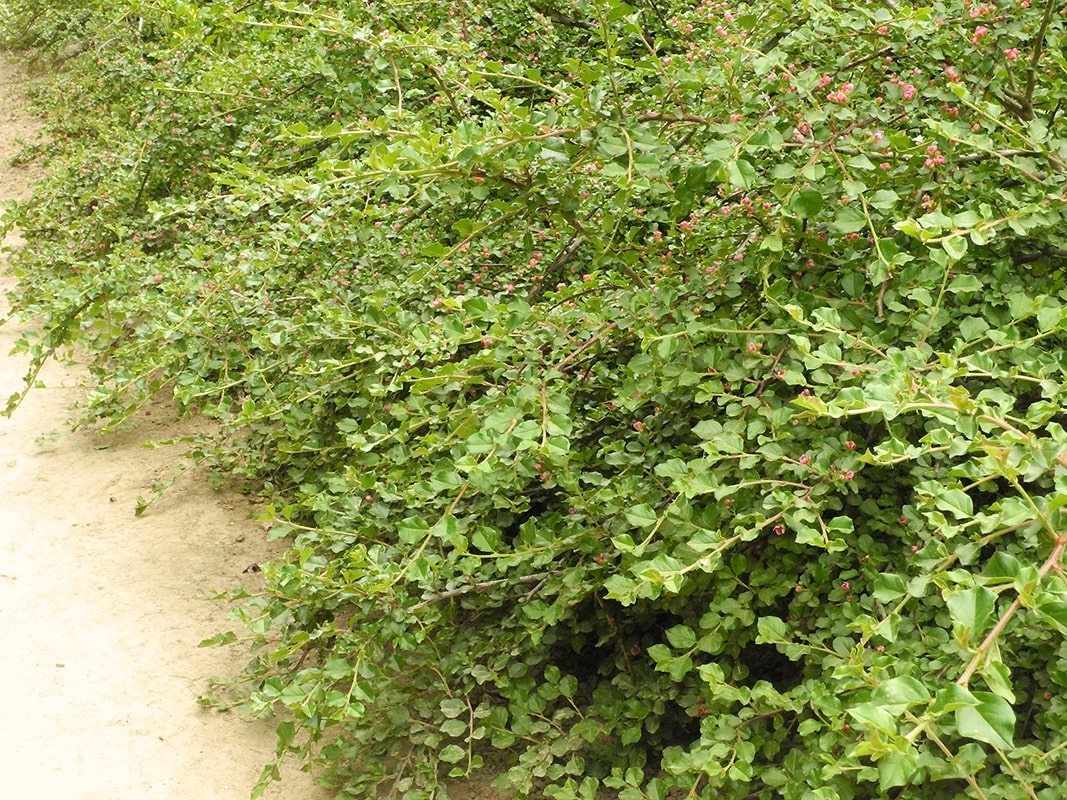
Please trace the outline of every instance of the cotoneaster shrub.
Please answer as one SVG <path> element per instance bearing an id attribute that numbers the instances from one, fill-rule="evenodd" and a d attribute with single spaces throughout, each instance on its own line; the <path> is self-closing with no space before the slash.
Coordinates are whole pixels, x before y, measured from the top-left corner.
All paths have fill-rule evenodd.
<path id="1" fill-rule="evenodd" d="M 91 352 L 96 382 L 83 416 L 113 426 L 165 391 L 187 412 L 215 415 L 222 432 L 197 446 L 202 456 L 267 497 L 275 536 L 292 539 L 290 557 L 265 567 L 262 592 L 230 594 L 244 627 L 214 640 L 251 646 L 247 672 L 211 701 L 282 713 L 278 748 L 313 755 L 345 797 L 446 797 L 449 784 L 486 768 L 512 796 L 561 798 L 1060 798 L 1065 775 L 1067 432 L 1064 428 L 1064 7 L 1046 3 L 699 4 L 568 2 L 131 4 L 113 41 L 104 40 L 49 92 L 60 149 L 51 179 L 10 215 L 32 242 L 17 258 L 19 311 L 41 323 L 23 342 L 38 363 L 74 343 Z"/>

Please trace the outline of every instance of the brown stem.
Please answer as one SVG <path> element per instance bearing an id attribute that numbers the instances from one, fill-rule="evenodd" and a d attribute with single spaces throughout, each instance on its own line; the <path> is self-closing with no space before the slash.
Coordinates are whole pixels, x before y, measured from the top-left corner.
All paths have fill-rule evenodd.
<path id="1" fill-rule="evenodd" d="M 616 323 L 612 323 L 597 334 L 584 342 L 556 365 L 555 370 L 562 371 L 565 366 L 571 362 L 604 336 L 617 327 Z"/>
<path id="2" fill-rule="evenodd" d="M 837 70 L 836 73 L 841 73 L 867 62 L 890 54 L 894 52 L 894 46 L 887 46 L 855 60 Z"/>
<path id="3" fill-rule="evenodd" d="M 994 645 L 1012 617 L 1021 606 L 1022 598 L 1018 594 L 1011 604 L 981 644 L 961 675 L 955 682 L 958 686 L 966 687 L 970 679 L 983 660 L 988 650 Z M 1050 554 L 1038 571 L 1039 577 L 1043 577 L 1050 571 L 1059 569 L 1059 563 L 1067 546 L 1067 532 L 1058 538 Z"/>
<path id="4" fill-rule="evenodd" d="M 536 573 L 514 578 L 499 579 L 469 584 L 450 590 L 442 592 L 422 601 L 411 608 L 412 612 L 441 601 L 465 595 L 472 592 L 481 591 L 509 584 L 540 583 L 555 575 L 562 574 L 562 570 L 549 571 Z"/>
<path id="5" fill-rule="evenodd" d="M 703 125 L 708 125 L 717 124 L 715 120 L 710 119 L 693 114 L 678 114 L 646 113 L 637 118 L 639 122 L 662 121 L 660 122 L 674 123 L 685 122 Z"/>
<path id="6" fill-rule="evenodd" d="M 457 121 L 462 121 L 465 117 L 458 107 L 456 100 L 453 94 L 449 89 L 443 78 L 435 67 L 429 64 L 424 64 L 432 76 L 440 91 L 446 98 Z"/>
<path id="7" fill-rule="evenodd" d="M 1046 33 L 1055 7 L 1055 0 L 1047 0 L 1045 9 L 1041 24 L 1034 41 L 1033 53 L 1030 60 L 1030 66 L 1024 94 L 1022 101 L 1024 118 L 1028 120 L 1033 118 L 1033 105 L 1032 100 L 1036 82 L 1038 63 L 1043 53 Z"/>

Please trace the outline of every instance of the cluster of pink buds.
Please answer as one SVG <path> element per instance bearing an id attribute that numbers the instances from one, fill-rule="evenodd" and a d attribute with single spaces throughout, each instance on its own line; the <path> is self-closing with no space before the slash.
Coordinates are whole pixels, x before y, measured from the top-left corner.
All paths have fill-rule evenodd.
<path id="1" fill-rule="evenodd" d="M 924 166 L 929 169 L 933 168 L 944 163 L 945 160 L 944 155 L 939 153 L 936 145 L 931 145 L 926 148 L 927 157 L 924 162 Z"/>
<path id="2" fill-rule="evenodd" d="M 831 102 L 843 104 L 848 102 L 849 95 L 854 88 L 854 84 L 850 82 L 844 82 L 838 90 L 829 92 L 826 98 Z"/>

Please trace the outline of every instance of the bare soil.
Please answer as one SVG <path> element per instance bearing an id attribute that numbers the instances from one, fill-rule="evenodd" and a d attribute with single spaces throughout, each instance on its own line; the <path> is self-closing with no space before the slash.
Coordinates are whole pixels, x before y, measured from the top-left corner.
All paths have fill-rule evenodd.
<path id="1" fill-rule="evenodd" d="M 0 784 L 5 800 L 217 800 L 248 797 L 262 767 L 274 754 L 274 723 L 206 709 L 196 704 L 211 676 L 231 674 L 240 668 L 240 650 L 198 649 L 196 643 L 232 626 L 223 607 L 209 598 L 214 591 L 261 580 L 245 568 L 268 557 L 263 527 L 253 520 L 253 508 L 244 496 L 214 492 L 195 471 L 186 474 L 140 518 L 133 514 L 138 495 L 150 496 L 152 483 L 170 476 L 181 455 L 168 448 L 147 450 L 142 444 L 182 434 L 191 423 L 176 420 L 163 408 L 145 413 L 136 429 L 115 434 L 67 431 L 68 408 L 82 396 L 80 368 L 52 363 L 42 376 L 47 388 L 35 389 L 11 419 L 0 417 Z M 33 141 L 38 127 L 21 98 L 29 79 L 0 54 L 0 201 L 25 196 L 35 175 L 33 169 L 11 165 L 19 140 Z M 0 408 L 20 385 L 27 359 L 9 354 L 19 331 L 17 320 L 0 326 Z M 330 795 L 294 764 L 264 796 L 271 800 L 324 800 Z M 0 262 L 0 293 L 16 283 Z M 0 299 L 0 320 L 7 316 L 7 299 Z"/>

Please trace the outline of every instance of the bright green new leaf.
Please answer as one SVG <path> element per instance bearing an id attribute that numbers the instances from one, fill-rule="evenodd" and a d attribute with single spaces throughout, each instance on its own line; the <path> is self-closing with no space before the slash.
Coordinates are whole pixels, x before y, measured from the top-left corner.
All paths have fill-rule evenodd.
<path id="1" fill-rule="evenodd" d="M 962 236 L 953 236 L 943 240 L 941 244 L 946 253 L 955 261 L 963 258 L 966 254 L 968 246 L 968 240 Z"/>

